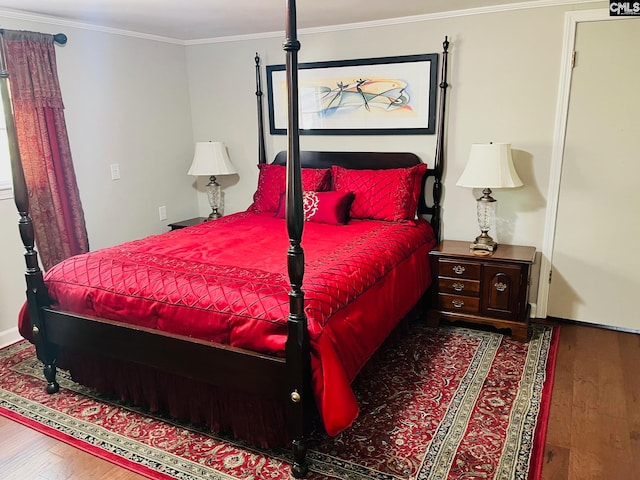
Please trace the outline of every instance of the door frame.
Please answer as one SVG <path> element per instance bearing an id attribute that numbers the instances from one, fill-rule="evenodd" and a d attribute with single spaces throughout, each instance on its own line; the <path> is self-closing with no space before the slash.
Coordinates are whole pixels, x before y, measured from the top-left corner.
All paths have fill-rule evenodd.
<path id="1" fill-rule="evenodd" d="M 573 61 L 573 54 L 575 47 L 576 33 L 578 24 L 583 22 L 637 20 L 639 17 L 610 17 L 608 9 L 587 10 L 571 11 L 565 14 L 564 32 L 560 76 L 551 159 L 545 226 L 542 245 L 538 295 L 535 316 L 539 318 L 545 318 L 547 314 L 556 226 L 560 188 L 569 106 Z"/>

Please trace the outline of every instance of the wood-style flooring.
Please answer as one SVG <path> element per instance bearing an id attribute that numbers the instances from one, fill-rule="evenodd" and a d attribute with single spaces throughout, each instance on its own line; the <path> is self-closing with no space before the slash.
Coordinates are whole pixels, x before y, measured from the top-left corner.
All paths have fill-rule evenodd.
<path id="1" fill-rule="evenodd" d="M 543 480 L 567 479 L 572 480 L 640 480 L 640 335 L 592 327 L 561 324 L 560 340 L 546 441 L 543 474 Z"/>
<path id="2" fill-rule="evenodd" d="M 632 480 L 640 478 L 640 335 L 602 329 L 581 325 L 566 324 L 561 326 L 561 331 L 542 475 L 542 480 Z M 7 480 L 136 480 L 143 477 L 67 445 L 0 416 L 0 479 Z"/>

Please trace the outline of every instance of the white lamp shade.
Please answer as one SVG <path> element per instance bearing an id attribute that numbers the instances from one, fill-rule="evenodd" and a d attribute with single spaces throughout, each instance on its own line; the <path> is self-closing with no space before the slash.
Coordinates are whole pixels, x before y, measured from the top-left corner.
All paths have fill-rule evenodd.
<path id="1" fill-rule="evenodd" d="M 523 184 L 514 167 L 511 152 L 511 145 L 504 143 L 491 143 L 489 144 L 472 144 L 468 162 L 456 185 L 458 186 L 474 188 L 509 188 L 522 186 Z"/>
<path id="2" fill-rule="evenodd" d="M 197 176 L 211 176 L 233 174 L 238 172 L 230 161 L 226 147 L 223 142 L 196 142 L 195 151 L 192 163 L 187 174 Z"/>

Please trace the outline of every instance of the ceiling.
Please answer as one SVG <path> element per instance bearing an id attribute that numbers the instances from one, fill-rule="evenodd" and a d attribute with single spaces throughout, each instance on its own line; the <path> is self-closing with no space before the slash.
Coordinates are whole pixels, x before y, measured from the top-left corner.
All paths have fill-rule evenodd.
<path id="1" fill-rule="evenodd" d="M 55 17 L 54 22 L 89 25 L 139 33 L 183 41 L 192 41 L 242 35 L 253 35 L 284 31 L 285 1 L 277 0 L 0 0 L 0 9 L 27 19 L 33 15 L 38 16 Z M 509 5 L 518 0 L 404 0 L 297 0 L 298 29 L 307 29 L 357 23 L 379 22 L 388 19 L 439 14 L 446 12 Z M 557 1 L 543 0 L 519 0 L 517 5 L 531 4 L 572 3 L 572 0 Z"/>

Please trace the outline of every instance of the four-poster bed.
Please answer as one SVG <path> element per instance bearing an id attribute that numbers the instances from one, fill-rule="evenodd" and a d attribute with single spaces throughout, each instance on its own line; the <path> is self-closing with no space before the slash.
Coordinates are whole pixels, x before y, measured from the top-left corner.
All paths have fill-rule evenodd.
<path id="1" fill-rule="evenodd" d="M 49 394 L 57 392 L 56 366 L 68 367 L 75 379 L 99 390 L 114 391 L 109 376 L 130 377 L 120 396 L 135 401 L 138 395 L 152 395 L 151 407 L 167 407 L 158 392 L 132 392 L 130 383 L 149 381 L 169 397 L 190 396 L 197 390 L 216 396 L 215 402 L 184 406 L 184 398 L 174 399 L 179 409 L 199 410 L 188 414 L 215 429 L 230 430 L 242 437 L 245 428 L 221 422 L 253 423 L 257 414 L 272 422 L 250 440 L 269 443 L 285 438 L 293 445 L 293 476 L 302 477 L 307 473 L 306 444 L 317 409 L 328 433 L 335 434 L 350 425 L 358 411 L 349 383 L 400 320 L 421 300 L 430 283 L 427 253 L 439 240 L 441 181 L 443 166 L 447 57 L 447 39 L 442 57 L 435 167 L 428 169 L 413 153 L 299 152 L 297 51 L 295 0 L 287 1 L 286 42 L 289 115 L 287 152 L 280 152 L 272 164 L 265 164 L 259 62 L 256 55 L 260 178 L 254 202 L 248 210 L 213 222 L 74 257 L 43 274 L 39 267 L 28 205 L 28 195 L 9 111 L 5 100 L 20 231 L 26 251 L 27 304 L 20 331 L 33 341 L 43 365 Z M 349 199 L 340 198 L 341 205 L 350 207 L 350 222 L 330 214 L 316 223 L 303 204 L 310 192 L 318 202 L 326 202 L 333 182 L 336 191 L 349 190 Z M 378 212 L 378 202 L 367 197 L 369 190 L 358 190 L 364 179 L 380 182 L 383 177 L 393 180 L 393 188 L 408 194 L 397 210 Z M 284 179 L 281 194 L 267 209 L 261 202 L 260 189 L 269 174 Z M 222 230 L 229 236 L 223 248 L 197 251 L 207 233 L 220 238 Z M 423 193 L 427 178 L 433 178 L 433 203 L 428 207 Z M 205 418 L 202 409 L 219 409 L 217 418 Z M 242 404 L 245 410 L 228 412 L 229 403 Z M 5 72 L 1 83 L 3 99 L 8 98 Z M 286 247 L 287 267 L 278 259 Z M 415 214 L 431 216 L 430 225 Z M 302 249 L 303 227 L 305 231 L 306 252 Z M 98 285 L 92 277 L 102 277 Z M 250 266 L 258 260 L 260 268 Z"/>

